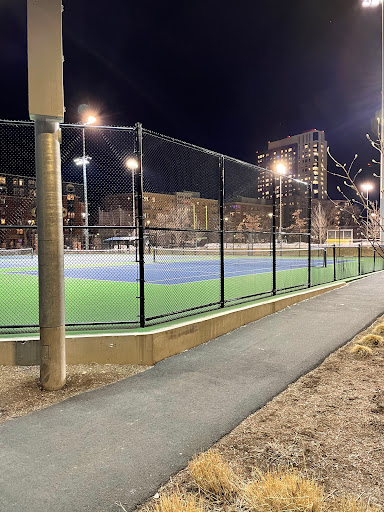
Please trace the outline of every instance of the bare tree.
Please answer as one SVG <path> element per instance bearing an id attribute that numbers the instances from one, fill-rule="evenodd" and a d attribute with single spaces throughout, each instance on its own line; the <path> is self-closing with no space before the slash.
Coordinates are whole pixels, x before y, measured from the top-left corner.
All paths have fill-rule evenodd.
<path id="1" fill-rule="evenodd" d="M 343 206 L 338 205 L 335 201 L 331 200 L 338 209 L 342 212 L 347 212 L 355 223 L 359 226 L 361 233 L 365 235 L 366 239 L 372 247 L 376 247 L 379 254 L 384 258 L 384 251 L 380 244 L 380 232 L 382 228 L 380 225 L 380 216 L 374 202 L 365 197 L 361 191 L 357 183 L 357 179 L 362 170 L 360 167 L 356 172 L 354 168 L 358 155 L 356 154 L 349 165 L 340 163 L 330 152 L 328 147 L 328 154 L 337 168 L 336 172 L 328 170 L 329 173 L 343 180 L 344 187 L 337 186 L 338 192 L 342 195 L 344 202 Z M 372 146 L 380 152 L 381 144 L 372 140 L 368 134 L 367 137 L 371 142 Z"/>
<path id="2" fill-rule="evenodd" d="M 322 205 L 318 202 L 319 203 L 315 203 L 312 209 L 312 236 L 317 240 L 319 244 L 325 243 L 327 236 L 327 228 L 331 225 L 331 220 Z"/>
<path id="3" fill-rule="evenodd" d="M 261 227 L 260 217 L 256 215 L 245 214 L 245 215 L 241 223 L 237 227 L 236 231 L 242 231 L 245 233 L 242 237 L 245 241 L 252 242 L 252 232 L 260 231 Z"/>
<path id="4" fill-rule="evenodd" d="M 292 230 L 296 233 L 299 233 L 306 230 L 307 224 L 307 219 L 301 217 L 302 211 L 303 213 L 302 209 L 298 209 L 292 213 L 293 222 L 289 227 L 288 229 Z"/>

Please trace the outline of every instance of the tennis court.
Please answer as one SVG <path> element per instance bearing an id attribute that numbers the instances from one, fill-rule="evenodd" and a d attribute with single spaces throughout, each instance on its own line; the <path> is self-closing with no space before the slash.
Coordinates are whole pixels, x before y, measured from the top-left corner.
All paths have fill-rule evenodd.
<path id="1" fill-rule="evenodd" d="M 150 253 L 145 255 L 145 282 L 160 285 L 173 285 L 220 279 L 220 255 L 218 251 L 194 249 L 153 249 Z M 115 253 L 111 251 L 99 251 L 94 254 L 90 252 L 75 251 L 65 254 L 65 279 L 82 279 L 102 281 L 135 283 L 138 278 L 136 255 L 128 253 Z M 272 272 L 273 268 L 272 250 L 229 250 L 224 253 L 224 278 L 230 278 Z M 33 255 L 32 251 L 26 250 L 25 254 L 21 253 L 2 257 L 0 252 L 0 269 L 10 275 L 37 276 L 37 256 Z M 308 258 L 306 250 L 277 250 L 276 271 L 289 271 L 295 269 L 304 269 L 308 267 Z M 325 266 L 324 255 L 311 258 L 311 266 L 316 267 Z"/>
<path id="2" fill-rule="evenodd" d="M 67 251 L 64 257 L 66 297 L 66 325 L 137 323 L 139 314 L 138 293 L 139 266 L 136 252 L 112 251 Z M 163 317 L 173 318 L 175 312 L 189 310 L 199 312 L 208 310 L 220 302 L 220 255 L 217 249 L 170 249 L 152 248 L 145 251 L 145 312 L 148 319 Z M 0 280 L 2 291 L 0 305 L 2 313 L 1 326 L 32 326 L 38 324 L 38 256 L 31 250 L 0 251 Z M 248 249 L 244 250 L 226 249 L 224 253 L 225 300 L 235 304 L 245 297 L 254 298 L 270 295 L 273 285 L 273 259 L 271 249 Z M 276 252 L 276 284 L 278 290 L 306 287 L 308 280 L 308 254 L 306 249 L 278 250 Z M 333 260 L 325 255 L 323 250 L 314 250 L 311 255 L 311 268 L 315 284 L 331 281 L 333 273 Z M 337 264 L 354 264 L 353 257 Z"/>

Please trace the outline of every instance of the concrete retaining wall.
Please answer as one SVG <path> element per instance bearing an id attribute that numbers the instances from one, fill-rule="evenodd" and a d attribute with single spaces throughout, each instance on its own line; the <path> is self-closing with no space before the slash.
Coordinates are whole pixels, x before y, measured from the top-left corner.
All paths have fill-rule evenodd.
<path id="1" fill-rule="evenodd" d="M 286 296 L 267 300 L 261 303 L 244 306 L 231 310 L 221 310 L 203 318 L 190 320 L 168 327 L 142 332 L 126 332 L 114 334 L 97 334 L 67 335 L 66 340 L 67 364 L 85 364 L 90 363 L 113 364 L 132 364 L 151 365 L 163 359 L 199 345 L 244 325 L 281 310 L 298 302 L 345 285 L 344 281 L 303 291 Z M 39 365 L 40 349 L 39 337 L 0 338 L 0 365 Z"/>

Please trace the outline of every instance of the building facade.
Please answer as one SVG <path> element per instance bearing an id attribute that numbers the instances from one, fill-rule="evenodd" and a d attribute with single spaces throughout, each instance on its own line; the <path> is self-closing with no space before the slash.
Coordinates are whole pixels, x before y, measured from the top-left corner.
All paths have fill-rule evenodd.
<path id="1" fill-rule="evenodd" d="M 257 162 L 259 166 L 269 169 L 274 172 L 277 172 L 277 164 L 283 164 L 287 169 L 286 175 L 287 179 L 282 180 L 282 188 L 281 193 L 283 197 L 287 197 L 295 195 L 297 187 L 294 182 L 288 179 L 293 178 L 312 184 L 313 198 L 323 200 L 327 198 L 327 142 L 323 131 L 313 130 L 303 133 L 268 143 L 268 150 L 257 155 Z M 273 176 L 269 173 L 261 172 L 258 184 L 258 193 L 260 198 L 269 198 L 272 193 L 272 182 Z"/>
<path id="2" fill-rule="evenodd" d="M 14 248 L 31 247 L 36 244 L 36 230 L 29 230 L 27 226 L 34 226 L 36 223 L 36 178 L 18 175 L 13 175 L 0 172 L 0 229 L 0 242 L 1 248 Z M 63 190 L 63 226 L 79 226 L 84 224 L 83 185 L 78 183 L 69 183 L 65 182 L 62 184 Z M 81 240 L 81 234 L 75 238 Z"/>

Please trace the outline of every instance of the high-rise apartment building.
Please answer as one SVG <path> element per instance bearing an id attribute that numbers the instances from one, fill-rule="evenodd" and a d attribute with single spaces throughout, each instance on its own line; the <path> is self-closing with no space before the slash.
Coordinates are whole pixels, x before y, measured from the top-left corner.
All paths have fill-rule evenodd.
<path id="1" fill-rule="evenodd" d="M 295 182 L 289 179 L 290 177 L 298 179 L 302 181 L 312 183 L 313 193 L 313 197 L 320 200 L 326 199 L 327 183 L 327 142 L 323 131 L 314 130 L 313 130 L 268 143 L 268 150 L 257 155 L 257 163 L 262 167 L 275 171 L 278 164 L 281 163 L 286 167 L 286 175 L 288 179 L 283 180 L 281 193 L 283 198 L 293 196 L 296 188 Z M 261 172 L 258 184 L 258 197 L 266 199 L 272 197 L 272 178 L 270 174 Z"/>

